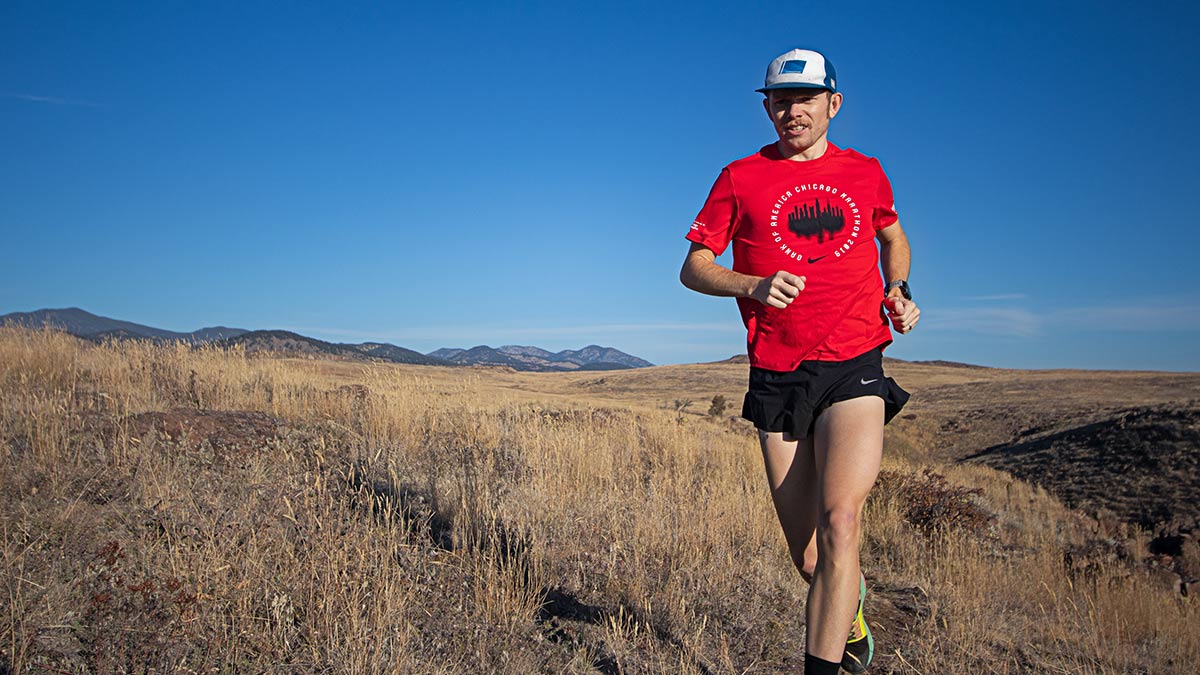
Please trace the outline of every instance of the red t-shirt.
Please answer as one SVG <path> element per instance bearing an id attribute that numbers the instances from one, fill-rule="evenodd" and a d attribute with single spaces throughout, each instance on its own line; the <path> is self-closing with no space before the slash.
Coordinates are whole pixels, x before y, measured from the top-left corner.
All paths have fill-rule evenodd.
<path id="1" fill-rule="evenodd" d="M 877 231 L 898 221 L 891 186 L 878 161 L 850 149 L 840 149 L 831 144 L 820 158 L 807 161 L 787 160 L 773 144 L 724 167 L 686 238 L 721 254 L 732 240 L 735 272 L 766 277 L 782 270 L 807 278 L 804 290 L 786 309 L 776 309 L 749 298 L 736 299 L 748 333 L 748 352 L 751 366 L 778 371 L 792 371 L 804 360 L 848 360 L 878 346 L 891 344 L 889 323 L 881 310 L 883 287 L 874 237 Z"/>

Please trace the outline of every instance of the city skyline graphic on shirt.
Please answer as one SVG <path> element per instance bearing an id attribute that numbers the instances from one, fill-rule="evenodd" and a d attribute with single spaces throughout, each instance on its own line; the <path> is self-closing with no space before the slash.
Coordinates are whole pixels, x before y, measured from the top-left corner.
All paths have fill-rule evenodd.
<path id="1" fill-rule="evenodd" d="M 817 237 L 819 243 L 823 243 L 827 234 L 830 239 L 845 226 L 844 214 L 842 208 L 835 206 L 822 207 L 819 200 L 814 198 L 812 206 L 806 205 L 796 205 L 788 216 L 788 226 L 791 231 L 802 237 Z"/>

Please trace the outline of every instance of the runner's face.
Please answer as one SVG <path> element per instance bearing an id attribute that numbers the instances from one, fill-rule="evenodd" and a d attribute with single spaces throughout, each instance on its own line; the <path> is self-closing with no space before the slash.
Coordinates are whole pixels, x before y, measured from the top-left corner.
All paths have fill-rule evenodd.
<path id="1" fill-rule="evenodd" d="M 840 93 L 831 94 L 827 90 L 797 88 L 770 90 L 764 102 L 764 107 L 771 118 L 780 140 L 797 152 L 805 151 L 826 136 L 830 122 L 836 115 L 841 106 L 842 97 Z"/>

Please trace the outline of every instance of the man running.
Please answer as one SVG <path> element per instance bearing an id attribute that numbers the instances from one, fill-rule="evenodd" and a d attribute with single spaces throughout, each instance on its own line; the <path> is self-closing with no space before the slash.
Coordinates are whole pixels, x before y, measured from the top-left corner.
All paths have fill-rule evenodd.
<path id="1" fill-rule="evenodd" d="M 741 414 L 757 427 L 774 504 L 796 568 L 810 585 L 806 608 L 806 675 L 836 675 L 840 666 L 853 673 L 863 672 L 873 657 L 874 642 L 862 613 L 866 587 L 859 565 L 862 509 L 881 464 L 883 428 L 907 401 L 908 394 L 882 372 L 882 350 L 893 340 L 888 325 L 903 334 L 912 330 L 921 315 L 909 292 L 910 248 L 895 211 L 891 186 L 877 160 L 829 143 L 826 132 L 843 103 L 832 64 L 818 51 L 795 49 L 773 60 L 766 74 L 763 104 L 779 140 L 723 168 L 687 237 L 692 243 L 679 275 L 683 285 L 709 295 L 735 297 L 748 334 L 749 386 Z M 714 261 L 733 242 L 732 271 Z"/>

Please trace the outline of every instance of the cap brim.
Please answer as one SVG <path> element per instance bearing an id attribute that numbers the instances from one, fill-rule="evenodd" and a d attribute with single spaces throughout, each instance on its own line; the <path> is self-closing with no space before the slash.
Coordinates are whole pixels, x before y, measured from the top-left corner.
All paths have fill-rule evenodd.
<path id="1" fill-rule="evenodd" d="M 801 83 L 779 83 L 777 84 L 757 89 L 755 91 L 761 93 L 765 93 L 770 90 L 787 89 L 816 89 L 827 90 L 836 94 L 836 89 L 821 84 Z"/>

